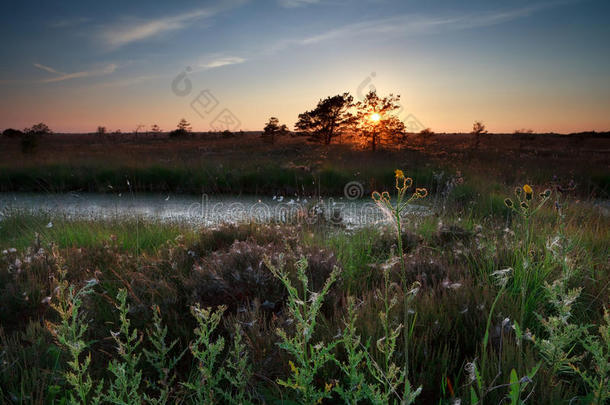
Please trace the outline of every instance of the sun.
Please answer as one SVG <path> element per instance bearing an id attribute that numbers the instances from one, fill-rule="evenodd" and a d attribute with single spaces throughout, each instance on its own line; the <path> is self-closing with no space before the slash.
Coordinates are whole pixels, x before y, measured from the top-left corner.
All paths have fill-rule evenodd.
<path id="1" fill-rule="evenodd" d="M 375 123 L 379 122 L 381 118 L 380 114 L 376 113 L 374 113 L 370 115 L 370 120 Z"/>

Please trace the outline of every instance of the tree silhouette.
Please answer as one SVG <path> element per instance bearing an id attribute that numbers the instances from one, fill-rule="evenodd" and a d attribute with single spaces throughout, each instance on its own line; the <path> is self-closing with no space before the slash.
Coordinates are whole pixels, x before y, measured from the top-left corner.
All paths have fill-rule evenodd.
<path id="1" fill-rule="evenodd" d="M 287 126 L 283 124 L 281 126 L 277 117 L 271 117 L 266 125 L 265 124 L 264 130 L 261 136 L 269 143 L 274 144 L 277 137 L 280 136 L 286 135 L 288 132 Z"/>
<path id="2" fill-rule="evenodd" d="M 104 135 L 108 132 L 107 131 L 106 127 L 102 126 L 98 126 L 96 132 L 99 136 Z"/>
<path id="3" fill-rule="evenodd" d="M 353 104 L 353 97 L 347 92 L 342 94 L 326 98 L 319 101 L 315 109 L 299 114 L 295 128 L 299 131 L 307 135 L 313 140 L 322 142 L 326 145 L 330 144 L 333 138 L 340 135 L 353 121 L 353 116 L 349 111 Z"/>
<path id="4" fill-rule="evenodd" d="M 474 136 L 474 150 L 478 150 L 480 143 L 480 138 L 481 134 L 487 134 L 488 130 L 487 132 L 485 125 L 481 122 L 477 121 L 473 124 L 473 128 L 472 133 Z"/>
<path id="5" fill-rule="evenodd" d="M 419 138 L 422 145 L 428 145 L 431 141 L 433 137 L 436 134 L 429 128 L 425 128 L 420 131 L 418 135 L 419 135 Z"/>
<path id="6" fill-rule="evenodd" d="M 400 96 L 391 94 L 386 97 L 379 97 L 375 90 L 371 90 L 365 97 L 363 101 L 356 103 L 357 115 L 356 125 L 358 133 L 365 141 L 371 145 L 371 149 L 375 151 L 380 143 L 385 142 L 389 142 L 396 143 L 402 141 L 406 135 L 406 131 L 404 123 L 397 117 L 393 114 L 401 108 L 399 102 Z"/>
<path id="7" fill-rule="evenodd" d="M 22 131 L 11 128 L 8 128 L 3 131 L 2 135 L 7 138 L 21 138 L 24 134 Z"/>
<path id="8" fill-rule="evenodd" d="M 24 129 L 23 134 L 21 138 L 21 149 L 23 153 L 30 153 L 34 152 L 38 145 L 40 137 L 52 134 L 52 132 L 46 124 L 42 123 L 38 123 L 29 128 Z"/>
<path id="9" fill-rule="evenodd" d="M 156 124 L 153 124 L 151 128 L 151 132 L 156 133 L 154 134 L 159 133 L 161 132 L 161 128 Z"/>
<path id="10" fill-rule="evenodd" d="M 176 130 L 170 132 L 169 135 L 171 137 L 180 137 L 185 136 L 190 134 L 192 130 L 191 126 L 186 119 L 182 118 L 179 122 Z"/>
<path id="11" fill-rule="evenodd" d="M 39 136 L 52 134 L 52 132 L 48 126 L 43 123 L 39 123 L 34 125 L 29 129 L 25 128 L 24 132 L 29 133 L 31 133 L 35 134 Z"/>

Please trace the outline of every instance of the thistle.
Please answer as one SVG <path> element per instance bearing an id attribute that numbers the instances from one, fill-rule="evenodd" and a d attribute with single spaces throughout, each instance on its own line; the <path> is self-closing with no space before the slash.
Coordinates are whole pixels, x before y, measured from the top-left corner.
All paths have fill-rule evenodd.
<path id="1" fill-rule="evenodd" d="M 402 241 L 401 214 L 412 201 L 424 198 L 428 195 L 427 189 L 423 188 L 416 188 L 414 192 L 409 196 L 407 196 L 407 191 L 413 184 L 412 178 L 405 176 L 402 170 L 398 169 L 395 172 L 395 176 L 397 195 L 395 204 L 392 203 L 389 193 L 386 191 L 380 193 L 376 191 L 372 193 L 372 198 L 379 207 L 391 217 L 395 226 L 398 251 L 401 267 L 401 287 L 404 295 L 403 302 L 403 315 L 404 357 L 405 355 L 404 364 L 403 375 L 405 386 L 405 396 L 408 402 L 415 399 L 419 391 L 412 392 L 408 377 L 408 343 L 409 337 L 408 326 L 409 306 L 414 294 L 409 294 L 408 291 L 406 271 Z"/>
<path id="2" fill-rule="evenodd" d="M 526 184 L 522 187 L 518 187 L 515 189 L 516 203 L 510 198 L 506 198 L 504 202 L 506 206 L 526 219 L 528 219 L 533 215 L 544 205 L 551 195 L 551 190 L 547 189 L 538 195 L 539 201 L 537 206 L 533 204 L 534 196 L 534 192 L 531 186 Z M 533 205 L 536 208 L 532 209 Z"/>

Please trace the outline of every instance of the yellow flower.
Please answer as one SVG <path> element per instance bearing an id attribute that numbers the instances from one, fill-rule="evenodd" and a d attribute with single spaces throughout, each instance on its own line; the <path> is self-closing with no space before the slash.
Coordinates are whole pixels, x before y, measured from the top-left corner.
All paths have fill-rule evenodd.
<path id="1" fill-rule="evenodd" d="M 398 169 L 396 169 L 395 172 L 395 176 L 397 179 L 400 178 L 404 178 L 405 176 L 402 170 Z"/>
<path id="2" fill-rule="evenodd" d="M 523 191 L 527 194 L 529 194 L 533 193 L 532 187 L 527 184 L 526 183 L 523 187 Z"/>
<path id="3" fill-rule="evenodd" d="M 325 383 L 325 390 L 326 392 L 330 392 L 331 388 L 332 390 L 333 384 L 331 383 Z"/>
<path id="4" fill-rule="evenodd" d="M 298 375 L 298 369 L 297 369 L 292 361 L 289 361 L 289 365 L 291 369 L 292 372 L 296 375 Z"/>

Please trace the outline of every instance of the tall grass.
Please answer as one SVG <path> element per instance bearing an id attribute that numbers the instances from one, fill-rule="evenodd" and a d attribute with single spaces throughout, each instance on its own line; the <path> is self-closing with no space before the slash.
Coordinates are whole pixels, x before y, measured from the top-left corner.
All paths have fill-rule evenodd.
<path id="1" fill-rule="evenodd" d="M 5 403 L 119 402 L 124 403 L 343 403 L 468 403 L 605 403 L 608 391 L 608 288 L 610 281 L 607 250 L 610 220 L 592 204 L 553 194 L 535 214 L 525 218 L 510 209 L 478 209 L 488 197 L 476 187 L 467 197 L 448 197 L 433 217 L 399 221 L 400 227 L 371 227 L 348 232 L 329 226 L 281 226 L 246 224 L 196 230 L 169 224 L 78 221 L 13 213 L 0 223 L 0 272 L 0 381 L 0 395 Z M 505 192 L 494 190 L 501 203 Z M 135 226 L 140 226 L 137 239 L 133 236 Z"/>

